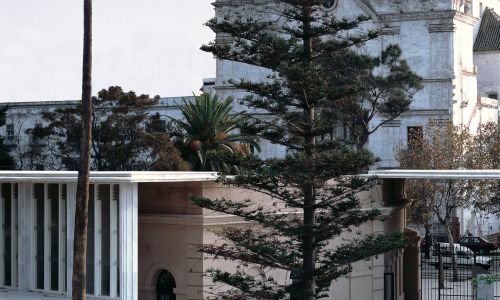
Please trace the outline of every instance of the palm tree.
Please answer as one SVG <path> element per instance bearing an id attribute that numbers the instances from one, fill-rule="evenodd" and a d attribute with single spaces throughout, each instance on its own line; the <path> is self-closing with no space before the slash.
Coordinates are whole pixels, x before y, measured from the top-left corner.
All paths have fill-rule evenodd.
<path id="1" fill-rule="evenodd" d="M 260 148 L 256 138 L 240 132 L 241 126 L 248 120 L 248 116 L 243 113 L 231 114 L 233 98 L 228 98 L 222 101 L 216 94 L 205 94 L 199 96 L 195 96 L 194 102 L 190 102 L 185 99 L 183 104 L 180 108 L 184 120 L 173 119 L 181 131 L 175 134 L 181 138 L 181 148 L 186 160 L 192 164 L 193 170 L 204 171 L 217 171 L 223 168 L 231 168 L 237 171 L 237 167 L 218 164 L 216 160 L 211 158 L 211 154 L 219 151 L 223 151 L 231 153 L 237 153 L 245 155 L 250 153 L 252 148 L 260 152 Z"/>

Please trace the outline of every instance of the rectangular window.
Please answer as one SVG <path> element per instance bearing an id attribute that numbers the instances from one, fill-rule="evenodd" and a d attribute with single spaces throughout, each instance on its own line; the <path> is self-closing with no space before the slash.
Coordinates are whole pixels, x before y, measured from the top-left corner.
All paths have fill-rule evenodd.
<path id="1" fill-rule="evenodd" d="M 9 140 L 13 140 L 14 138 L 14 124 L 7 124 L 6 127 L 7 139 Z"/>
<path id="2" fill-rule="evenodd" d="M 473 13 L 473 5 L 472 0 L 465 0 L 464 3 L 464 14 L 471 15 L 472 17 Z"/>
<path id="3" fill-rule="evenodd" d="M 35 289 L 44 289 L 44 221 L 44 184 L 34 184 L 33 192 L 34 192 L 33 198 L 35 202 L 35 239 L 36 251 L 35 258 L 36 270 L 35 274 L 36 278 L 35 283 L 36 281 Z"/>
<path id="4" fill-rule="evenodd" d="M 59 196 L 59 184 L 48 184 L 48 196 L 50 215 L 49 227 L 50 241 L 50 259 L 49 257 L 50 265 L 50 290 L 57 291 L 59 290 L 59 247 Z"/>
<path id="5" fill-rule="evenodd" d="M 17 220 L 17 191 L 17 184 L 6 183 L 2 183 L 0 187 L 1 188 L 0 209 L 0 223 L 1 227 L 0 236 L 0 287 L 17 287 L 17 229 L 18 225 Z"/>
<path id="6" fill-rule="evenodd" d="M 120 280 L 119 276 L 120 272 L 120 247 L 117 246 L 120 244 L 119 227 L 119 198 L 119 185 L 114 185 L 112 191 L 113 189 L 112 204 L 112 212 L 116 210 L 116 215 L 111 214 L 112 218 L 111 227 L 112 225 L 112 241 L 111 245 L 115 247 L 113 252 L 113 247 L 111 248 L 112 266 L 116 266 L 116 268 L 111 267 L 111 284 L 112 286 L 111 291 L 115 291 L 117 293 L 113 296 L 119 296 L 120 286 Z"/>
<path id="7" fill-rule="evenodd" d="M 62 293 L 66 290 L 66 224 L 67 226 L 66 214 L 67 186 L 64 184 L 51 184 L 37 183 L 33 185 L 33 196 L 35 212 L 35 228 L 34 232 L 35 240 L 35 281 L 34 288 L 40 290 L 57 292 Z"/>
<path id="8" fill-rule="evenodd" d="M 423 139 L 423 130 L 422 126 L 411 126 L 407 127 L 407 144 L 409 149 L 416 148 L 418 148 L 420 143 Z"/>

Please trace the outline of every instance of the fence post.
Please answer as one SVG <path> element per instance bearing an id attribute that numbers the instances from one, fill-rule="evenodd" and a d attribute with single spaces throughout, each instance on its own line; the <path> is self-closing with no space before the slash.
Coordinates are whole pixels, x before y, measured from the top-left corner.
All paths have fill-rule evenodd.
<path id="1" fill-rule="evenodd" d="M 438 300 L 442 299 L 441 298 L 441 289 L 444 289 L 444 278 L 443 263 L 441 249 L 439 242 L 437 245 L 438 263 Z"/>

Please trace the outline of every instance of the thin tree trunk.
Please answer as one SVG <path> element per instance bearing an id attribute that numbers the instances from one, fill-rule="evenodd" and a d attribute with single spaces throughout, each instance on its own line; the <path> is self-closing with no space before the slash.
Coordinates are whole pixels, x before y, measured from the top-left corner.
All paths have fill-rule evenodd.
<path id="1" fill-rule="evenodd" d="M 455 252 L 454 243 L 452 235 L 450 226 L 448 221 L 447 218 L 444 222 L 448 239 L 450 250 L 452 263 L 453 275 L 453 280 L 454 282 L 458 281 L 458 277 L 457 262 Z"/>
<path id="2" fill-rule="evenodd" d="M 91 130 L 91 112 L 92 108 L 91 89 L 91 74 L 92 56 L 91 52 L 92 44 L 92 0 L 84 0 L 84 32 L 83 55 L 82 82 L 82 103 L 81 130 L 80 151 L 78 177 L 76 196 L 75 225 L 74 230 L 74 250 L 73 263 L 72 286 L 72 300 L 86 300 L 86 264 L 87 242 L 88 207 L 89 189 L 89 174 Z"/>

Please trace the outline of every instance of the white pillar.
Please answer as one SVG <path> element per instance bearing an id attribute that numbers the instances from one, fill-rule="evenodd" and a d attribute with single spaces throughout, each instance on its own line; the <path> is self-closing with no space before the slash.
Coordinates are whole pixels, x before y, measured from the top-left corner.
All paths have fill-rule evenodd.
<path id="1" fill-rule="evenodd" d="M 34 285 L 35 272 L 35 262 L 33 258 L 34 244 L 34 238 L 32 235 L 34 231 L 34 215 L 32 197 L 32 183 L 19 183 L 18 206 L 18 232 L 19 236 L 18 241 L 18 259 L 19 281 L 18 283 L 19 291 L 30 291 Z"/>
<path id="2" fill-rule="evenodd" d="M 120 271 L 120 299 L 127 300 L 138 300 L 138 183 L 127 183 L 125 184 L 120 184 L 119 215 Z"/>
<path id="3" fill-rule="evenodd" d="M 94 294 L 100 296 L 101 294 L 101 270 L 102 266 L 101 253 L 101 241 L 102 237 L 101 222 L 101 207 L 102 201 L 99 194 L 99 185 L 95 183 L 94 188 L 94 241 Z"/>
<path id="4" fill-rule="evenodd" d="M 117 281 L 119 278 L 117 272 L 119 259 L 118 259 L 117 255 L 119 247 L 118 244 L 118 234 L 119 224 L 117 219 L 118 215 L 118 200 L 114 196 L 114 187 L 118 185 L 111 185 L 110 188 L 110 297 L 116 297 L 118 293 L 117 288 L 118 288 Z"/>
<path id="5" fill-rule="evenodd" d="M 74 233 L 75 208 L 76 204 L 76 183 L 68 183 L 67 188 L 67 203 L 66 207 L 67 213 L 67 228 L 66 232 L 67 240 L 67 251 L 66 255 L 67 267 L 67 277 L 66 281 L 67 287 L 67 295 L 71 297 L 72 291 L 72 284 L 73 262 Z"/>
<path id="6" fill-rule="evenodd" d="M 45 291 L 49 291 L 51 287 L 51 266 L 50 261 L 51 251 L 51 232 L 50 227 L 51 217 L 50 202 L 48 198 L 48 189 L 49 185 L 44 183 L 44 221 L 43 225 L 44 229 L 44 289 Z"/>
<path id="7" fill-rule="evenodd" d="M 67 195 L 67 186 L 66 189 L 66 199 L 63 198 L 64 192 L 65 184 L 61 184 L 59 187 L 59 213 L 58 211 L 59 218 L 58 222 L 59 226 L 58 238 L 59 238 L 58 258 L 59 262 L 58 267 L 58 288 L 61 293 L 65 291 L 66 275 L 66 247 L 67 237 L 66 233 L 67 227 L 66 217 Z"/>

